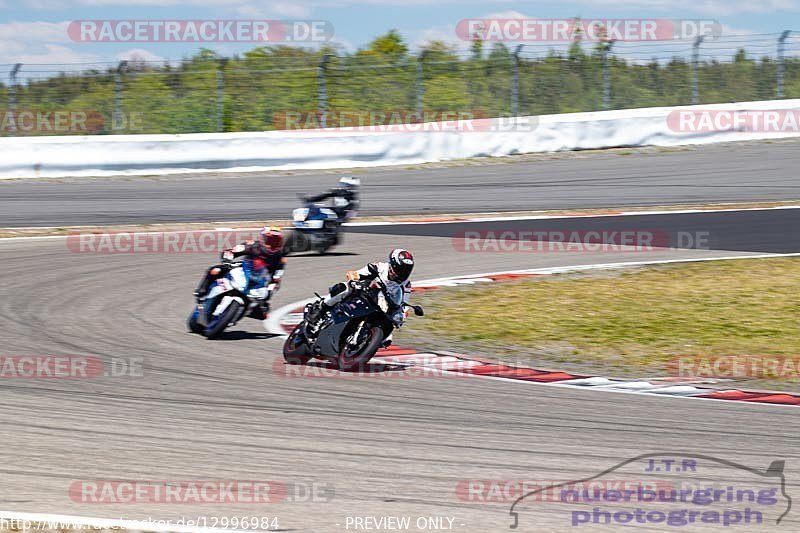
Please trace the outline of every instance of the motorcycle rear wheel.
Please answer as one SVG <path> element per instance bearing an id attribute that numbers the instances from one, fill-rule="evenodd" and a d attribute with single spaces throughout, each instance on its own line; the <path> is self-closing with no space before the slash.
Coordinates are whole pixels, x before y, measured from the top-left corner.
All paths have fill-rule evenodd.
<path id="1" fill-rule="evenodd" d="M 288 235 L 284 243 L 283 252 L 286 256 L 291 253 L 301 253 L 309 250 L 308 238 L 300 232 L 296 230 L 292 230 Z"/>

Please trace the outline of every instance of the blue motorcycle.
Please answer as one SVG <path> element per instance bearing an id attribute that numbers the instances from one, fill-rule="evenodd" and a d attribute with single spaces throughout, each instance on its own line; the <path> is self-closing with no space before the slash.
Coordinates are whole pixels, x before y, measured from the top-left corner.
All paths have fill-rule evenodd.
<path id="1" fill-rule="evenodd" d="M 187 322 L 188 327 L 191 332 L 201 334 L 210 339 L 214 339 L 220 336 L 225 329 L 234 325 L 247 314 L 255 312 L 258 308 L 260 299 L 267 299 L 274 288 L 274 284 L 266 283 L 272 280 L 257 278 L 254 274 L 249 263 L 245 262 L 231 262 L 226 264 L 227 273 L 212 282 L 204 298 L 196 305 Z"/>
<path id="2" fill-rule="evenodd" d="M 313 251 L 323 254 L 332 247 L 341 244 L 342 225 L 345 220 L 332 209 L 323 204 L 310 202 L 306 202 L 304 206 L 293 210 L 292 223 L 293 228 L 287 235 L 283 250 L 285 254 Z"/>

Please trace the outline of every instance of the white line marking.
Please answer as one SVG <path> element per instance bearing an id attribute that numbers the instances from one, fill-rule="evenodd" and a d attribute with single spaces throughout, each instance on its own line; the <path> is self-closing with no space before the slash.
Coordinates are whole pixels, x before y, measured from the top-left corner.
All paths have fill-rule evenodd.
<path id="1" fill-rule="evenodd" d="M 498 380 L 524 384 L 528 386 L 536 386 L 566 388 L 573 390 L 590 390 L 602 393 L 621 394 L 640 396 L 646 395 L 661 399 L 686 399 L 694 401 L 706 401 L 726 403 L 732 405 L 746 403 L 746 404 L 773 407 L 798 408 L 798 406 L 787 404 L 777 404 L 761 402 L 730 400 L 715 398 L 706 398 L 694 396 L 668 395 L 670 394 L 659 395 L 648 392 L 612 389 L 568 384 L 566 381 L 546 383 L 516 379 L 498 376 L 480 375 L 471 374 L 470 377 L 482 379 Z M 708 389 L 707 393 L 718 392 L 734 389 Z M 460 374 L 457 372 L 442 370 L 441 373 L 454 374 Z M 778 394 L 790 394 L 788 393 L 775 393 Z"/>
<path id="2" fill-rule="evenodd" d="M 281 320 L 296 309 L 303 307 L 307 304 L 316 300 L 316 297 L 303 300 L 285 305 L 274 311 L 270 312 L 268 317 L 263 323 L 264 329 L 269 333 L 282 336 L 288 336 L 281 325 Z"/>
<path id="3" fill-rule="evenodd" d="M 475 278 L 486 278 L 490 276 L 508 275 L 512 274 L 523 275 L 548 275 L 587 270 L 604 269 L 612 269 L 663 264 L 683 263 L 747 259 L 758 259 L 788 257 L 795 257 L 800 256 L 800 252 L 793 253 L 779 253 L 716 257 L 675 259 L 668 259 L 645 261 L 576 265 L 557 267 L 551 267 L 523 270 L 516 270 L 439 278 L 420 281 L 413 284 L 418 287 L 439 286 L 459 280 L 469 280 Z"/>

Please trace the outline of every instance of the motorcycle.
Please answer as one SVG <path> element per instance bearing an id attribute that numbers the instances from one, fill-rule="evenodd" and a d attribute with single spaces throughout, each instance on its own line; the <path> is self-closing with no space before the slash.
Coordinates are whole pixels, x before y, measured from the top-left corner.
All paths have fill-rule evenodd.
<path id="1" fill-rule="evenodd" d="M 332 247 L 341 243 L 342 225 L 345 219 L 339 217 L 335 211 L 324 204 L 310 202 L 306 201 L 303 207 L 294 209 L 292 216 L 293 229 L 286 238 L 283 250 L 284 254 L 314 251 L 323 254 Z"/>
<path id="2" fill-rule="evenodd" d="M 205 297 L 197 303 L 188 320 L 187 324 L 190 332 L 204 335 L 208 339 L 214 339 L 220 336 L 225 329 L 233 326 L 242 318 L 248 314 L 252 316 L 258 309 L 260 299 L 270 295 L 275 287 L 273 282 L 264 287 L 250 289 L 250 268 L 247 262 L 230 262 L 225 265 L 228 272 L 211 283 Z"/>
<path id="3" fill-rule="evenodd" d="M 318 319 L 314 325 L 308 324 L 309 313 L 321 306 L 323 298 L 317 294 L 318 300 L 306 306 L 303 320 L 293 330 L 284 343 L 283 352 L 285 361 L 289 364 L 306 364 L 314 357 L 334 363 L 343 371 L 353 370 L 363 366 L 371 359 L 396 327 L 391 317 L 399 308 L 410 307 L 417 316 L 424 316 L 422 306 L 406 306 L 403 302 L 403 288 L 396 283 L 383 281 L 374 265 L 369 266 L 371 278 L 361 281 L 349 281 L 351 294 Z M 372 288 L 373 282 L 377 282 L 377 288 Z"/>

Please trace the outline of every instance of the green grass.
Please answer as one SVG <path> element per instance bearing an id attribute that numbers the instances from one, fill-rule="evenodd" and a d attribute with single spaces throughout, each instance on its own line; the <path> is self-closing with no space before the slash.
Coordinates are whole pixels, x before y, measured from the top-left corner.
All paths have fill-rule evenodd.
<path id="1" fill-rule="evenodd" d="M 530 357 L 542 363 L 570 363 L 580 365 L 656 370 L 666 368 L 663 364 L 677 356 L 730 355 L 800 355 L 800 259 L 782 258 L 690 263 L 612 272 L 562 275 L 529 280 L 433 291 L 414 299 L 426 307 L 426 318 L 409 322 L 409 337 L 416 333 L 425 343 L 474 350 L 498 356 Z"/>

